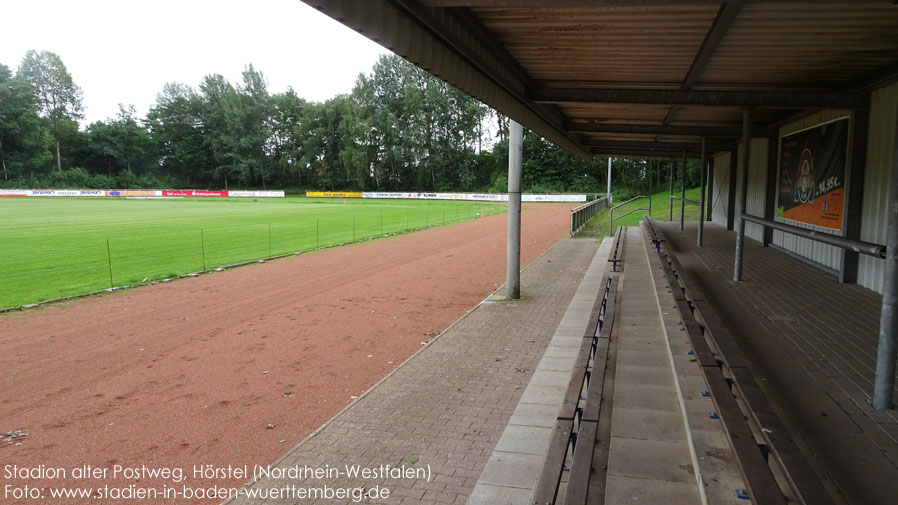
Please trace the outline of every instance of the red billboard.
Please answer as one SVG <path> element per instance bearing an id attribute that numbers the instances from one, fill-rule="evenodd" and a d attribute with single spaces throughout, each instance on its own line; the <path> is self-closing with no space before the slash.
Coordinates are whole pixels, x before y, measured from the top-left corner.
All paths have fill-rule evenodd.
<path id="1" fill-rule="evenodd" d="M 191 190 L 162 190 L 162 196 L 196 197 L 227 197 L 229 192 L 225 191 L 192 190 Z"/>

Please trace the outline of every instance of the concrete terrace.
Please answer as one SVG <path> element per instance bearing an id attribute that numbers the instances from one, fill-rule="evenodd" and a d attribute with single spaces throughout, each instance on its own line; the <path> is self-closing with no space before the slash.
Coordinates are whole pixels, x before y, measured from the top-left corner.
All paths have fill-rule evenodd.
<path id="1" fill-rule="evenodd" d="M 696 247 L 697 222 L 689 222 L 682 233 L 677 223 L 655 222 L 666 238 L 665 248 L 677 255 L 687 271 L 700 282 L 709 302 L 729 324 L 756 377 L 763 379 L 794 431 L 802 437 L 851 504 L 892 504 L 898 492 L 898 410 L 872 410 L 871 403 L 881 300 L 881 295 L 853 284 L 839 284 L 836 278 L 803 262 L 751 240 L 746 241 L 743 282 L 732 282 L 735 234 L 718 225 L 705 223 L 703 248 Z"/>

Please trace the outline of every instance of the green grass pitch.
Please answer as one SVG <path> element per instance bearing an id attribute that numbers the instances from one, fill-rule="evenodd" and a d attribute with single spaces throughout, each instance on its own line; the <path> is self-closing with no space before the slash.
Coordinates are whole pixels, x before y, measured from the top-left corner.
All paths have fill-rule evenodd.
<path id="1" fill-rule="evenodd" d="M 137 200 L 26 197 L 22 198 L 0 198 L 0 308 L 110 288 L 110 280 L 107 244 L 108 240 L 114 286 L 123 286 L 241 262 L 432 226 L 473 219 L 483 210 L 487 214 L 505 212 L 505 206 L 478 202 L 289 198 L 279 199 L 229 199 Z"/>

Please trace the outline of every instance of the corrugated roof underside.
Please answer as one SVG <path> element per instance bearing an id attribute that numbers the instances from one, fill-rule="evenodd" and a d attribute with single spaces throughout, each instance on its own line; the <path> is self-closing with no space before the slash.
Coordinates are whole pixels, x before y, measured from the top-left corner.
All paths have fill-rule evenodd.
<path id="1" fill-rule="evenodd" d="M 476 8 L 472 10 L 488 29 L 497 34 L 498 38 L 534 81 L 554 85 L 599 87 L 638 84 L 642 87 L 678 88 L 717 13 L 719 7 L 714 4 L 626 6 L 617 5 L 581 8 Z"/>
<path id="2" fill-rule="evenodd" d="M 744 6 L 709 62 L 696 87 L 716 88 L 737 85 L 741 88 L 785 88 L 796 87 L 808 89 L 841 90 L 860 80 L 869 79 L 898 61 L 898 18 L 895 6 L 889 3 L 850 2 L 816 5 L 811 10 L 806 3 L 777 2 L 773 3 L 750 3 Z"/>

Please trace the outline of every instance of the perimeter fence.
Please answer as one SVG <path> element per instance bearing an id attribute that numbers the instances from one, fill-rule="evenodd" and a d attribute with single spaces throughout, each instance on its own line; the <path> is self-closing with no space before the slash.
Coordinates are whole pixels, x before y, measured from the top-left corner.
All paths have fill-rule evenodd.
<path id="1" fill-rule="evenodd" d="M 505 206 L 475 202 L 447 202 L 419 207 L 371 209 L 360 207 L 358 212 L 336 215 L 315 215 L 309 212 L 290 220 L 235 226 L 155 226 L 151 223 L 130 230 L 107 233 L 100 227 L 92 227 L 84 232 L 61 235 L 34 234 L 28 238 L 28 248 L 11 249 L 0 246 L 0 285 L 0 312 L 37 303 L 106 290 L 125 288 L 263 260 L 460 222 L 506 212 Z"/>

